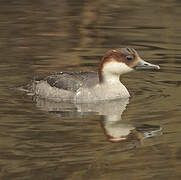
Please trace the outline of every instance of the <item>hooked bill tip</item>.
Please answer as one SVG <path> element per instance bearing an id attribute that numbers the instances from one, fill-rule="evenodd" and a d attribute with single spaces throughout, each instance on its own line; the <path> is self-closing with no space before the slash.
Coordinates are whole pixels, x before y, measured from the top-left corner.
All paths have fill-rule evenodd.
<path id="1" fill-rule="evenodd" d="M 159 70 L 160 68 L 160 66 L 158 65 L 152 64 L 145 61 L 141 59 L 135 68 L 137 70 Z"/>

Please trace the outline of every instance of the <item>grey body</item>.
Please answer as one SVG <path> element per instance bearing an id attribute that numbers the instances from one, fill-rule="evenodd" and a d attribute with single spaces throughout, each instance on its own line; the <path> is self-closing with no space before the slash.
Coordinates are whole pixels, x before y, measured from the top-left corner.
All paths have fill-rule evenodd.
<path id="1" fill-rule="evenodd" d="M 97 72 L 62 72 L 52 75 L 49 76 L 43 79 L 44 81 L 48 81 L 47 82 L 51 87 L 55 87 L 59 89 L 63 89 L 69 91 L 75 92 L 81 87 L 86 87 L 90 88 L 90 87 L 94 86 L 99 83 L 98 74 Z"/>
<path id="2" fill-rule="evenodd" d="M 42 78 L 35 78 L 31 83 L 27 85 L 20 89 L 22 89 L 30 93 L 30 95 L 35 95 L 41 98 L 43 98 L 59 102 L 60 101 L 73 100 L 76 95 L 76 94 L 81 88 L 86 89 L 92 88 L 93 87 L 100 83 L 99 82 L 98 73 L 96 72 L 61 72 Z"/>

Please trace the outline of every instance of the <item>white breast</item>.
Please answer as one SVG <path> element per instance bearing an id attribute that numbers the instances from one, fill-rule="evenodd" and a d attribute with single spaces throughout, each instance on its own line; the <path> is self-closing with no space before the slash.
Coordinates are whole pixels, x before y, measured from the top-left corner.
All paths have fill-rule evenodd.
<path id="1" fill-rule="evenodd" d="M 121 83 L 119 81 L 119 84 L 114 84 L 110 85 L 104 84 L 99 84 L 94 87 L 90 88 L 80 88 L 77 92 L 74 98 L 75 101 L 78 102 L 91 102 L 103 100 L 108 100 L 115 99 L 126 98 L 130 97 L 130 95 L 128 91 L 125 86 Z"/>

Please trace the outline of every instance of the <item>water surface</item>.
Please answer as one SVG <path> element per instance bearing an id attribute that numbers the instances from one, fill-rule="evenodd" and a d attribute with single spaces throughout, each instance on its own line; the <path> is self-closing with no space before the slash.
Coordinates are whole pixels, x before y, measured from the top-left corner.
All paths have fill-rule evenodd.
<path id="1" fill-rule="evenodd" d="M 117 0 L 113 3 L 106 0 L 93 2 L 80 0 L 42 1 L 31 2 L 24 0 L 19 1 L 0 1 L 0 52 L 1 56 L 0 65 L 0 145 L 0 159 L 1 179 L 11 179 L 15 180 L 26 179 L 97 179 L 101 180 L 120 179 L 181 179 L 181 164 L 180 160 L 181 144 L 181 121 L 180 117 L 181 103 L 180 99 L 181 91 L 180 71 L 181 67 L 181 37 L 180 32 L 181 2 L 176 0 L 168 1 L 151 1 L 143 0 L 121 1 Z M 74 105 L 66 104 L 58 105 L 40 101 L 36 101 L 24 93 L 13 90 L 10 88 L 25 84 L 38 75 L 61 71 L 88 71 L 96 70 L 102 56 L 107 50 L 120 47 L 131 47 L 136 49 L 142 58 L 150 62 L 161 66 L 161 70 L 157 72 L 132 72 L 122 77 L 122 81 L 128 88 L 132 96 L 128 102 L 113 102 L 116 104 L 82 105 Z M 119 133 L 130 132 L 126 140 L 120 140 L 115 141 L 109 137 Z M 145 131 L 140 130 L 143 124 L 152 125 L 162 128 L 162 133 L 149 128 Z M 112 123 L 114 113 L 116 121 Z"/>

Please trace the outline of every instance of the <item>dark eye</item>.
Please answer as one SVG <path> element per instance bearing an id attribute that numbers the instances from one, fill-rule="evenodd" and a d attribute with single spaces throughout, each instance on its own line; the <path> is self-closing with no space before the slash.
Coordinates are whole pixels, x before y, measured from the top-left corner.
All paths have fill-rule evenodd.
<path id="1" fill-rule="evenodd" d="M 126 56 L 126 59 L 129 61 L 133 60 L 133 57 L 131 56 Z"/>

